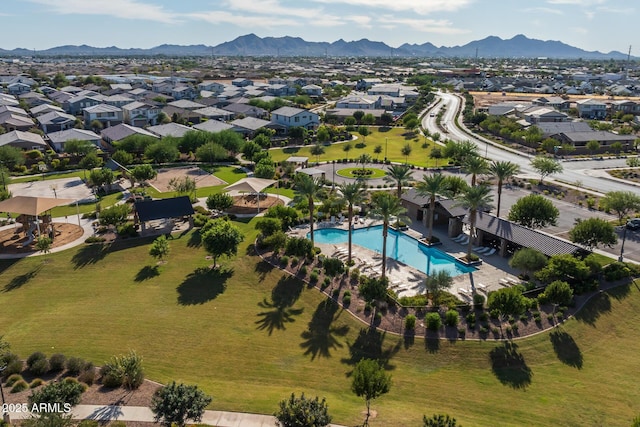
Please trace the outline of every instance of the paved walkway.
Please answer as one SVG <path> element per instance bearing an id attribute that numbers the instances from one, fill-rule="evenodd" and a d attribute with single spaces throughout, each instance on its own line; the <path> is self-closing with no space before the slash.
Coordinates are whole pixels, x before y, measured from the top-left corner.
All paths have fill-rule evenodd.
<path id="1" fill-rule="evenodd" d="M 121 406 L 109 405 L 105 406 L 97 405 L 78 405 L 72 409 L 73 419 L 91 419 L 99 421 L 106 421 L 113 420 L 139 422 L 154 422 L 154 415 L 149 407 L 131 406 Z M 277 426 L 275 417 L 268 415 L 220 411 L 205 411 L 200 423 L 218 427 L 275 427 Z M 31 414 L 27 413 L 10 413 L 11 420 L 15 420 L 29 418 Z M 338 427 L 344 427 L 336 424 L 332 424 L 329 426 Z"/>

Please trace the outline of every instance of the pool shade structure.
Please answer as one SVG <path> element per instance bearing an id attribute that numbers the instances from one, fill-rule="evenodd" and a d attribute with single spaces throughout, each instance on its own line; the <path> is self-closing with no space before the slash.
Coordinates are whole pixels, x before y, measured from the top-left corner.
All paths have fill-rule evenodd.
<path id="1" fill-rule="evenodd" d="M 254 193 L 258 194 L 257 201 L 258 212 L 260 211 L 259 204 L 259 195 L 261 191 L 277 182 L 276 180 L 261 178 L 256 178 L 251 177 L 247 178 L 244 178 L 233 184 L 224 188 L 228 192 L 235 191 L 241 193 Z"/>

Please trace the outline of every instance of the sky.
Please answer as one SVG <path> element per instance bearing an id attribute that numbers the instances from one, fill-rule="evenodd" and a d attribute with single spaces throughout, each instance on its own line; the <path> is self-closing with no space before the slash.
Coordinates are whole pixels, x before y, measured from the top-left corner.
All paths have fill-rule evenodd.
<path id="1" fill-rule="evenodd" d="M 39 50 L 67 44 L 85 44 L 96 47 L 148 48 L 164 44 L 201 44 L 212 46 L 252 33 L 260 37 L 298 36 L 308 41 L 325 42 L 360 40 L 364 38 L 397 47 L 404 43 L 419 44 L 430 42 L 438 46 L 456 46 L 493 35 L 507 39 L 519 34 L 542 40 L 558 40 L 579 48 L 604 52 L 615 50 L 625 52 L 635 43 L 631 55 L 640 56 L 640 40 L 635 38 L 640 6 L 637 0 L 341 0 L 23 0 L 2 0 L 0 12 L 0 48 L 11 49 L 18 47 Z"/>

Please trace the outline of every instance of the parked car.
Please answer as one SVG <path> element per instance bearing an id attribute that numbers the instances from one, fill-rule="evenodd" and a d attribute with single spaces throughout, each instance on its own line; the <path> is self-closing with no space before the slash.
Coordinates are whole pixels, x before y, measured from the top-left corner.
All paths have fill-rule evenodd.
<path id="1" fill-rule="evenodd" d="M 628 221 L 626 225 L 626 228 L 630 230 L 639 230 L 640 228 L 640 218 L 636 218 Z"/>

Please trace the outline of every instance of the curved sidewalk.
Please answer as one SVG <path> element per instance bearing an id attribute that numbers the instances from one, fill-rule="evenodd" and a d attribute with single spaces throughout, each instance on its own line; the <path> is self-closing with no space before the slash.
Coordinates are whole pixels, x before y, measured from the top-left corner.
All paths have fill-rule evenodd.
<path id="1" fill-rule="evenodd" d="M 73 419 L 91 419 L 99 421 L 109 421 L 113 420 L 137 422 L 154 422 L 154 415 L 150 408 L 137 406 L 93 405 L 77 405 L 72 410 Z M 222 411 L 214 411 L 206 410 L 200 423 L 220 427 L 277 427 L 276 420 L 274 416 L 246 413 L 242 413 Z M 9 417 L 13 420 L 25 419 L 30 417 L 31 413 L 18 413 L 12 412 Z M 331 424 L 332 427 L 344 427 L 336 424 Z"/>

